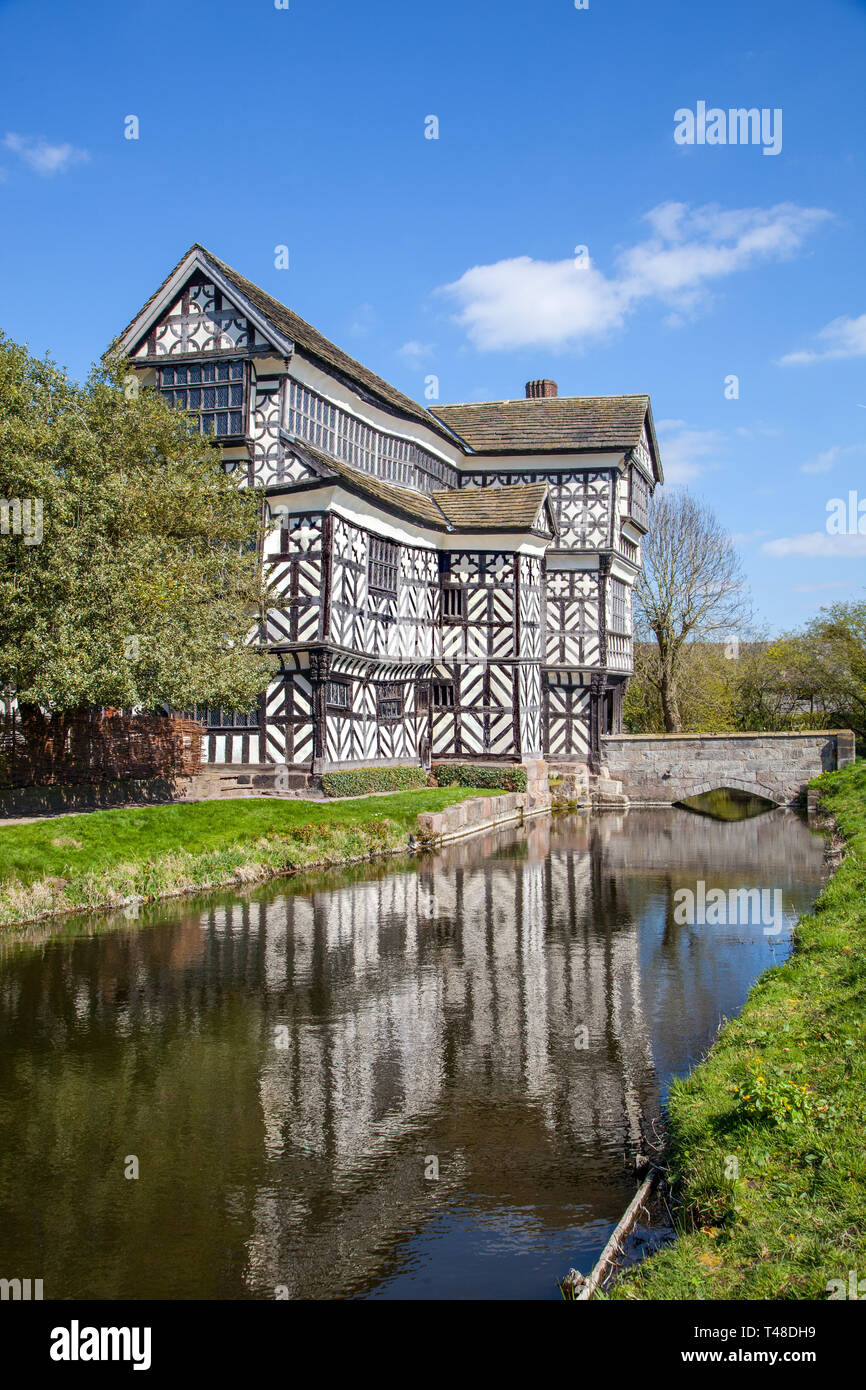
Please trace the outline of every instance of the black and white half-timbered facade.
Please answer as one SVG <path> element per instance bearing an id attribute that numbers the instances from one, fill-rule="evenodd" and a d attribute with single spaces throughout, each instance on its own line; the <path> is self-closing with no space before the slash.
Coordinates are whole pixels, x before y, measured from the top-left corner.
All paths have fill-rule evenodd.
<path id="1" fill-rule="evenodd" d="M 598 767 L 601 734 L 620 731 L 623 689 L 632 669 L 632 593 L 648 523 L 649 499 L 662 474 L 648 396 L 560 397 L 553 381 L 530 382 L 522 399 L 423 408 L 340 350 L 302 319 L 200 246 L 194 245 L 140 312 L 119 340 L 142 381 L 197 418 L 201 430 L 214 438 L 239 485 L 263 487 L 271 521 L 262 559 L 275 597 L 264 636 L 279 663 L 279 672 L 253 713 L 205 710 L 207 760 L 212 763 L 276 763 L 309 775 L 345 766 L 439 761 L 551 759 Z"/>

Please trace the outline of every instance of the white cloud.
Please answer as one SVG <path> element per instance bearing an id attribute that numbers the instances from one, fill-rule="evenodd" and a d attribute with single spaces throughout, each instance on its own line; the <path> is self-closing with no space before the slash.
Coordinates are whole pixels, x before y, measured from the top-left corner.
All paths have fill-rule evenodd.
<path id="1" fill-rule="evenodd" d="M 849 587 L 849 582 L 841 580 L 831 580 L 822 582 L 810 584 L 797 584 L 790 586 L 790 591 L 794 593 L 813 593 L 836 589 Z"/>
<path id="2" fill-rule="evenodd" d="M 424 343 L 417 340 L 409 340 L 397 350 L 397 355 L 405 359 L 413 366 L 420 366 L 425 360 L 430 358 L 434 351 L 434 345 L 430 343 Z"/>
<path id="3" fill-rule="evenodd" d="M 670 484 L 686 483 L 692 480 L 705 469 L 707 463 L 723 446 L 723 437 L 716 431 L 690 428 L 685 421 L 672 419 L 657 421 L 656 430 L 659 441 L 666 482 Z"/>
<path id="4" fill-rule="evenodd" d="M 815 459 L 806 462 L 801 465 L 800 472 L 808 474 L 815 474 L 829 471 L 837 461 L 842 451 L 839 446 L 834 446 L 819 453 Z"/>
<path id="5" fill-rule="evenodd" d="M 861 444 L 844 447 L 840 446 L 833 446 L 821 452 L 813 459 L 802 464 L 800 470 L 803 474 L 817 474 L 830 471 L 839 460 L 853 454 L 863 453 L 866 446 Z"/>
<path id="6" fill-rule="evenodd" d="M 695 311 L 707 297 L 710 283 L 765 261 L 786 259 L 796 253 L 816 227 L 832 214 L 822 209 L 780 204 L 768 209 L 753 208 L 726 210 L 710 205 L 692 209 L 681 203 L 664 203 L 645 215 L 651 233 L 645 240 L 621 252 L 610 275 L 599 269 L 591 257 L 542 262 L 526 255 L 474 267 L 438 291 L 457 304 L 457 318 L 478 350 L 494 350 L 540 346 L 557 349 L 581 344 L 615 333 L 642 303 L 656 300 L 668 305 L 673 325 Z"/>
<path id="7" fill-rule="evenodd" d="M 562 347 L 571 342 L 602 336 L 622 325 L 626 309 L 617 287 L 591 264 L 579 268 L 573 260 L 554 262 L 535 261 L 529 255 L 469 269 L 459 280 L 441 290 L 460 305 L 456 319 L 465 327 L 474 346 L 485 351 L 533 346 Z"/>
<path id="8" fill-rule="evenodd" d="M 759 423 L 753 427 L 739 426 L 735 429 L 735 434 L 739 437 L 750 439 L 758 438 L 762 437 L 773 438 L 779 437 L 783 434 L 783 430 L 777 427 L 767 426 Z"/>
<path id="9" fill-rule="evenodd" d="M 347 332 L 354 337 L 364 337 L 374 328 L 378 321 L 378 317 L 375 307 L 371 304 L 365 302 L 355 307 Z"/>
<path id="10" fill-rule="evenodd" d="M 780 359 L 780 365 L 803 365 L 822 360 L 835 360 L 862 356 L 866 356 L 866 313 L 858 317 L 842 316 L 835 319 L 825 326 L 816 336 L 823 345 L 819 350 L 801 350 L 787 354 Z"/>
<path id="11" fill-rule="evenodd" d="M 69 143 L 52 144 L 42 137 L 21 135 L 11 132 L 5 135 L 2 141 L 3 147 L 16 155 L 35 172 L 46 177 L 65 172 L 74 165 L 89 162 L 90 156 L 88 152 Z"/>
<path id="12" fill-rule="evenodd" d="M 750 532 L 739 532 L 731 534 L 731 540 L 735 545 L 742 546 L 750 544 L 757 540 L 762 538 L 768 534 L 767 529 L 756 529 Z"/>
<path id="13" fill-rule="evenodd" d="M 794 556 L 814 558 L 854 558 L 866 555 L 866 535 L 855 534 L 837 535 L 830 535 L 824 531 L 814 531 L 793 536 L 780 538 L 765 543 L 762 547 L 762 551 L 775 558 L 786 558 Z"/>

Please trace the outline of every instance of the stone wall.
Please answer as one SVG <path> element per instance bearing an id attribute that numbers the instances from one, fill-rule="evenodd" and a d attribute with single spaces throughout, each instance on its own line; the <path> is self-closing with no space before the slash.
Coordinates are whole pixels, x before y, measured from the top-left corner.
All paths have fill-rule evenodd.
<path id="1" fill-rule="evenodd" d="M 432 845 L 464 837 L 550 811 L 551 805 L 550 794 L 546 791 L 528 791 L 524 793 L 506 793 L 494 796 L 471 798 L 436 812 L 420 813 L 417 818 L 418 840 L 422 845 Z"/>
<path id="2" fill-rule="evenodd" d="M 854 760 L 854 735 L 849 731 L 814 731 L 801 733 L 763 733 L 688 735 L 609 735 L 602 738 L 603 755 L 611 778 L 621 781 L 624 794 L 635 804 L 671 804 L 716 788 L 728 787 L 761 796 L 782 805 L 792 805 L 803 798 L 806 783 L 819 773 L 847 765 Z"/>

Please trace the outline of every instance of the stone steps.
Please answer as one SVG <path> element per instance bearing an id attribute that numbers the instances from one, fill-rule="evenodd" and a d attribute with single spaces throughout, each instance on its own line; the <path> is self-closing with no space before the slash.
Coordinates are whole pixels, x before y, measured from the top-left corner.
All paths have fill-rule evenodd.
<path id="1" fill-rule="evenodd" d="M 589 772 L 585 764 L 573 762 L 558 762 L 549 764 L 551 777 L 559 782 L 552 790 L 555 801 L 574 803 L 580 806 L 596 806 L 608 808 L 626 808 L 629 804 L 628 797 L 624 794 L 622 781 L 609 777 L 605 769 L 598 775 Z"/>
<path id="2" fill-rule="evenodd" d="M 244 765 L 208 764 L 198 776 L 191 778 L 184 800 L 239 799 L 257 797 L 297 798 L 314 792 L 314 783 L 310 774 L 286 769 L 274 764 Z"/>

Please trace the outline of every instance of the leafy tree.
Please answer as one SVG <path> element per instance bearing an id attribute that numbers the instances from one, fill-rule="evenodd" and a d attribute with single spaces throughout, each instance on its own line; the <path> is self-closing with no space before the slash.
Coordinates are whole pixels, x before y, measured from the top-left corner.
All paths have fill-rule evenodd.
<path id="1" fill-rule="evenodd" d="M 743 635 L 749 616 L 740 561 L 730 538 L 709 507 L 684 491 L 656 495 L 651 503 L 650 530 L 643 543 L 643 567 L 635 587 L 635 626 L 638 639 L 655 642 L 644 676 L 659 698 L 665 732 L 682 732 L 683 724 L 681 709 L 681 683 L 691 644 Z"/>
<path id="2" fill-rule="evenodd" d="M 726 644 L 690 642 L 683 646 L 678 672 L 677 696 L 682 733 L 734 731 L 738 726 L 739 698 L 738 662 L 726 655 Z M 635 644 L 635 674 L 626 691 L 623 711 L 624 723 L 630 732 L 660 733 L 665 731 L 665 721 L 657 678 L 658 654 L 655 643 L 641 642 Z"/>
<path id="3" fill-rule="evenodd" d="M 187 708 L 197 702 L 248 710 L 267 683 L 271 658 L 248 643 L 267 600 L 260 577 L 262 495 L 238 488 L 223 468 L 216 448 L 151 390 L 140 390 L 122 361 L 106 359 L 80 387 L 48 359 L 39 360 L 0 334 L 0 490 L 5 534 L 0 537 L 0 684 L 14 688 L 20 704 L 65 711 L 91 706 Z M 37 536 L 37 503 L 41 508 L 41 540 Z M 27 501 L 20 516 L 11 503 Z"/>
<path id="4" fill-rule="evenodd" d="M 828 722 L 851 728 L 862 738 L 866 735 L 866 601 L 838 602 L 822 610 L 807 627 L 801 639 L 810 650 L 812 665 L 816 674 L 822 712 Z"/>

